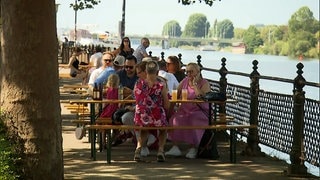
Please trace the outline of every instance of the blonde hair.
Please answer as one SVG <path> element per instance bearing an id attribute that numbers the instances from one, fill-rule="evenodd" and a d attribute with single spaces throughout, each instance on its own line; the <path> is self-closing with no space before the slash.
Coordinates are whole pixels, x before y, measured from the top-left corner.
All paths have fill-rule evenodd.
<path id="1" fill-rule="evenodd" d="M 153 60 L 149 60 L 151 61 L 147 61 L 146 68 L 147 75 L 148 74 L 157 74 L 159 70 L 159 67 L 157 62 Z"/>
<path id="2" fill-rule="evenodd" d="M 119 86 L 120 80 L 118 75 L 116 74 L 113 74 L 109 75 L 106 85 L 106 87 L 118 88 L 117 87 Z"/>
<path id="3" fill-rule="evenodd" d="M 199 72 L 200 72 L 200 66 L 196 63 L 190 62 L 192 63 L 187 64 L 187 67 L 192 67 Z"/>

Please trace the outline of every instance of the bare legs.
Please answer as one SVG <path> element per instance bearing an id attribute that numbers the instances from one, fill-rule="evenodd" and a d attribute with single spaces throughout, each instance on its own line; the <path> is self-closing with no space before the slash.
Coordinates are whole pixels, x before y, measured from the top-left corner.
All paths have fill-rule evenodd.
<path id="1" fill-rule="evenodd" d="M 163 162 L 165 160 L 164 153 L 164 146 L 166 142 L 167 135 L 167 131 L 165 130 L 159 130 L 159 135 L 158 137 L 159 141 L 159 145 L 157 157 L 158 162 Z M 139 161 L 140 159 L 140 154 L 142 146 L 145 146 L 145 143 L 147 140 L 149 132 L 146 130 L 141 130 L 140 133 L 140 135 L 137 140 L 137 145 L 134 158 L 135 161 Z"/>

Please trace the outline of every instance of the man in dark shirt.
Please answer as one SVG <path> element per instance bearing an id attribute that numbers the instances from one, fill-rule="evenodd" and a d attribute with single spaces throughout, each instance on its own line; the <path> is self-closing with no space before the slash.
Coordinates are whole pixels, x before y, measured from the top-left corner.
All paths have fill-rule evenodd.
<path id="1" fill-rule="evenodd" d="M 127 96 L 132 94 L 132 91 L 136 82 L 138 78 L 136 74 L 136 72 L 135 67 L 137 63 L 137 58 L 136 60 L 135 56 L 128 56 L 125 61 L 124 68 L 116 73 L 118 74 L 120 79 L 120 83 L 124 88 L 124 97 L 128 97 Z"/>

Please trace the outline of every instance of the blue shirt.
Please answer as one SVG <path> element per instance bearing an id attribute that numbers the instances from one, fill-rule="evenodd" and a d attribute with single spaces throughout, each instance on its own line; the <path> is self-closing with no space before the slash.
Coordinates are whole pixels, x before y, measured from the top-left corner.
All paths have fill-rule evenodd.
<path id="1" fill-rule="evenodd" d="M 123 86 L 130 88 L 132 91 L 134 88 L 134 86 L 138 78 L 136 74 L 132 77 L 128 77 L 126 71 L 123 69 L 117 72 L 117 73 L 119 76 L 120 80 L 120 84 Z"/>
<path id="2" fill-rule="evenodd" d="M 95 79 L 94 83 L 101 84 L 105 84 L 105 83 L 107 80 L 109 76 L 110 75 L 116 73 L 116 72 L 112 67 L 108 67 L 104 70 L 103 70 L 96 80 Z"/>

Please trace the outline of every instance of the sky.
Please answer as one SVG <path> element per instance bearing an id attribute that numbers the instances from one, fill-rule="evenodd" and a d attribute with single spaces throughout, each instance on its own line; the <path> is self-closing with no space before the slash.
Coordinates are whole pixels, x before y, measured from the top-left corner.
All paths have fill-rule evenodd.
<path id="1" fill-rule="evenodd" d="M 315 18 L 319 21 L 319 0 L 230 0 L 226 0 L 216 1 L 211 7 L 202 2 L 191 5 L 185 6 L 178 2 L 178 0 L 126 0 L 126 35 L 161 35 L 163 27 L 166 23 L 172 20 L 176 20 L 180 25 L 183 30 L 190 16 L 195 13 L 201 13 L 206 16 L 211 25 L 216 19 L 220 21 L 228 19 L 232 22 L 235 28 L 242 28 L 246 29 L 251 25 L 259 24 L 270 25 L 287 25 L 291 16 L 303 6 L 307 6 L 312 11 Z M 77 12 L 77 28 L 86 29 L 92 32 L 101 32 L 108 31 L 112 33 L 117 33 L 119 23 L 122 18 L 122 0 L 101 0 L 101 3 L 94 7 L 94 9 L 86 9 Z M 75 14 L 70 5 L 75 0 L 56 0 L 56 4 L 60 4 L 57 13 L 57 28 L 68 28 L 73 29 L 75 25 Z"/>

